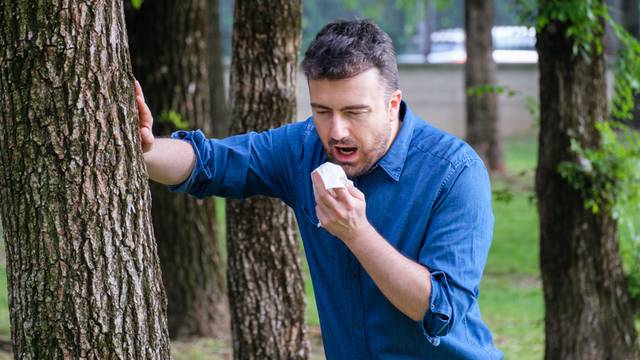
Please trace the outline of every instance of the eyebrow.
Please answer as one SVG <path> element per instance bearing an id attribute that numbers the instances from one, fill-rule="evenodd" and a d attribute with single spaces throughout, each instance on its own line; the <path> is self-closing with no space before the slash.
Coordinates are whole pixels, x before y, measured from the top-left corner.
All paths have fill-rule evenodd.
<path id="1" fill-rule="evenodd" d="M 369 105 L 361 104 L 353 104 L 355 105 L 351 105 L 341 108 L 340 111 L 351 110 L 369 110 L 370 106 Z M 332 110 L 331 108 L 317 103 L 312 103 L 310 104 L 312 108 L 319 108 L 328 110 Z"/>

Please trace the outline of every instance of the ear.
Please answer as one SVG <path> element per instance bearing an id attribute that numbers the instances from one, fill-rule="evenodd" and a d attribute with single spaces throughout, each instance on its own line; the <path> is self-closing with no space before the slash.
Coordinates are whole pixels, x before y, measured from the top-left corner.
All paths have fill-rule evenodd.
<path id="1" fill-rule="evenodd" d="M 390 97 L 388 109 L 389 109 L 389 118 L 393 120 L 394 119 L 398 119 L 399 112 L 402 99 L 402 92 L 399 88 L 392 93 Z"/>

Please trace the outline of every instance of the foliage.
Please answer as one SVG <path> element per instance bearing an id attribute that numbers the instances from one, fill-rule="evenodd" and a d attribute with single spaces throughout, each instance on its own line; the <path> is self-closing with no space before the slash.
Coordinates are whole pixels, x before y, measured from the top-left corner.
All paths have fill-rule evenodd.
<path id="1" fill-rule="evenodd" d="M 508 204 L 513 200 L 514 194 L 509 187 L 503 187 L 505 188 L 501 188 L 492 190 L 493 199 L 497 202 L 500 202 Z"/>
<path id="2" fill-rule="evenodd" d="M 395 0 L 395 4 L 396 8 L 402 10 L 405 16 L 406 25 L 405 28 L 405 34 L 412 34 L 416 29 L 418 23 L 423 21 L 427 15 L 431 4 L 433 4 L 435 11 L 439 12 L 450 6 L 451 0 Z M 419 5 L 425 10 L 423 12 L 415 11 Z M 418 4 L 422 3 L 422 5 Z"/>
<path id="3" fill-rule="evenodd" d="M 173 110 L 161 112 L 158 118 L 158 122 L 161 124 L 167 124 L 172 125 L 175 129 L 184 130 L 188 129 L 189 127 L 188 123 L 185 121 L 179 113 Z"/>
<path id="4" fill-rule="evenodd" d="M 479 96 L 490 93 L 494 93 L 498 95 L 506 94 L 509 97 L 513 97 L 517 95 L 522 95 L 522 92 L 511 88 L 507 86 L 498 85 L 494 84 L 484 84 L 476 86 L 467 88 L 467 95 L 472 96 Z"/>
<path id="5" fill-rule="evenodd" d="M 574 188 L 582 192 L 585 199 L 585 207 L 595 213 L 602 211 L 610 212 L 615 219 L 625 220 L 626 210 L 636 206 L 640 206 L 640 135 L 622 124 L 614 121 L 602 121 L 595 124 L 601 138 L 601 145 L 596 148 L 583 148 L 576 139 L 571 139 L 571 149 L 577 156 L 578 162 L 562 162 L 559 168 L 560 174 L 570 182 Z"/>
<path id="6" fill-rule="evenodd" d="M 612 107 L 612 117 L 616 119 L 625 120 L 630 120 L 632 117 L 632 111 L 635 104 L 634 96 L 640 89 L 640 43 L 619 24 L 614 21 L 607 14 L 607 19 L 613 30 L 620 42 L 616 64 L 614 91 L 614 97 Z"/>
<path id="7" fill-rule="evenodd" d="M 515 0 L 514 5 L 516 12 L 518 15 L 518 23 L 531 27 L 536 25 L 536 21 L 538 17 L 538 1 L 526 0 Z"/>
<path id="8" fill-rule="evenodd" d="M 574 56 L 582 56 L 585 61 L 589 62 L 594 49 L 598 55 L 603 52 L 601 36 L 604 30 L 604 20 L 608 15 L 607 7 L 603 2 L 596 0 L 572 0 L 570 1 L 560 1 L 548 2 L 537 16 L 536 23 L 537 30 L 539 31 L 552 22 L 559 22 L 568 25 L 566 32 L 566 36 L 573 40 L 572 52 Z"/>
<path id="9" fill-rule="evenodd" d="M 578 162 L 564 162 L 560 164 L 559 170 L 561 175 L 568 180 L 571 185 L 580 192 L 585 200 L 584 206 L 596 214 L 602 211 L 609 212 L 617 222 L 625 236 L 621 236 L 621 251 L 630 294 L 635 298 L 640 299 L 640 232 L 635 227 L 635 222 L 640 212 L 640 134 L 616 121 L 604 121 L 596 123 L 596 127 L 601 137 L 601 145 L 597 148 L 584 148 L 573 138 L 570 146 L 578 158 Z"/>
<path id="10" fill-rule="evenodd" d="M 131 0 L 131 3 L 134 9 L 139 10 L 143 2 L 143 0 Z"/>

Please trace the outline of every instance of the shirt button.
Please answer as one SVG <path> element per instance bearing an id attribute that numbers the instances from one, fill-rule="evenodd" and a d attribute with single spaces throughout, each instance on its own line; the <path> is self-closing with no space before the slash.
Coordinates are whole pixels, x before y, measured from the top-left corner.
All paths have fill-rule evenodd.
<path id="1" fill-rule="evenodd" d="M 357 279 L 358 273 L 355 271 L 354 271 L 351 273 L 351 277 L 355 279 L 356 277 Z"/>
<path id="2" fill-rule="evenodd" d="M 435 305 L 433 302 L 431 305 L 431 309 L 435 309 Z"/>
<path id="3" fill-rule="evenodd" d="M 362 326 L 363 325 L 359 322 L 355 322 L 357 323 L 354 323 L 354 328 L 356 329 L 360 329 Z"/>

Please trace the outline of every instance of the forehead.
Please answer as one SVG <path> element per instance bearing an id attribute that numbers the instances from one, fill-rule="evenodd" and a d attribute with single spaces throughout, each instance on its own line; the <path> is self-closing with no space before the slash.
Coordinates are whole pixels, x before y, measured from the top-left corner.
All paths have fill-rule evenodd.
<path id="1" fill-rule="evenodd" d="M 338 108 L 355 102 L 360 103 L 374 103 L 384 98 L 384 88 L 380 74 L 378 69 L 372 68 L 357 75 L 351 78 L 334 80 L 324 79 L 308 79 L 309 90 L 311 102 L 334 108 Z"/>

